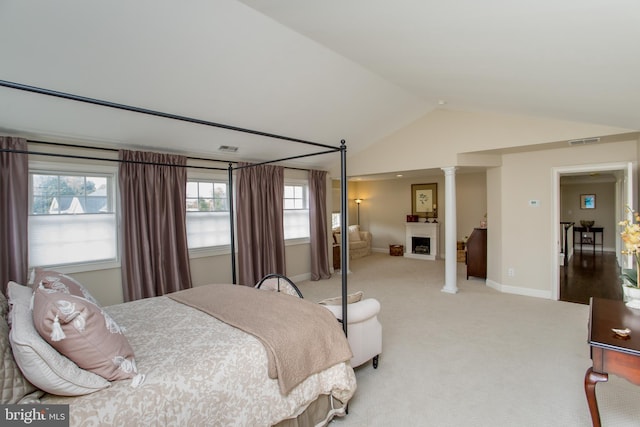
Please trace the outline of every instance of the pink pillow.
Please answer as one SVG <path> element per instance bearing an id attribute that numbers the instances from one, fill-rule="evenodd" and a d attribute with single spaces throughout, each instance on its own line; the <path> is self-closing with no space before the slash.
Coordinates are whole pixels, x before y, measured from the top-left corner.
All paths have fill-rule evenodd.
<path id="1" fill-rule="evenodd" d="M 39 268 L 35 268 L 33 274 L 32 287 L 35 291 L 41 284 L 45 288 L 55 290 L 67 294 L 78 296 L 88 300 L 99 306 L 98 302 L 95 299 L 81 283 L 71 277 L 59 272 L 51 270 L 46 270 Z"/>
<path id="2" fill-rule="evenodd" d="M 33 321 L 38 332 L 50 345 L 84 369 L 95 373 L 110 381 L 133 378 L 138 374 L 133 351 L 121 328 L 99 306 L 84 298 L 40 287 L 34 291 L 33 314 Z"/>

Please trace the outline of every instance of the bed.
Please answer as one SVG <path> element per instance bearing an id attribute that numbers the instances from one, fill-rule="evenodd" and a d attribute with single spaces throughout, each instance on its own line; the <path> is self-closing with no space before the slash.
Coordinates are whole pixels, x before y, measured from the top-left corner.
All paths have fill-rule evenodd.
<path id="1" fill-rule="evenodd" d="M 39 399 L 46 404 L 70 404 L 71 425 L 225 425 L 259 426 L 278 425 L 323 425 L 335 416 L 345 414 L 347 403 L 355 391 L 355 376 L 348 362 L 337 363 L 311 375 L 287 393 L 282 393 L 282 384 L 272 374 L 269 354 L 258 339 L 213 317 L 201 310 L 180 303 L 165 295 L 104 308 L 105 312 L 119 324 L 126 327 L 126 336 L 135 352 L 138 371 L 146 375 L 143 383 L 133 388 L 130 381 L 113 381 L 110 386 L 88 394 L 71 397 L 48 394 Z M 280 160 L 340 152 L 341 212 L 347 212 L 346 144 L 343 139 L 338 147 L 151 110 L 0 80 L 0 86 L 95 105 L 239 132 L 308 145 L 321 151 Z M 342 269 L 343 331 L 346 334 L 347 314 L 347 273 Z M 230 213 L 232 282 L 236 283 L 233 211 Z M 60 155 L 79 159 L 112 161 L 95 157 L 55 154 L 18 150 L 4 150 L 21 154 Z M 342 229 L 347 229 L 347 215 L 341 215 Z M 229 182 L 231 187 L 233 166 L 229 163 Z M 274 316 L 274 322 L 282 322 L 287 316 Z M 347 264 L 347 253 L 342 254 L 342 266 Z M 336 327 L 341 328 L 325 308 L 320 309 L 330 315 Z M 347 246 L 346 235 L 342 235 L 342 246 Z M 229 194 L 229 207 L 235 206 Z"/>
<path id="2" fill-rule="evenodd" d="M 266 347 L 261 340 L 208 314 L 202 310 L 177 301 L 172 294 L 107 307 L 103 308 L 121 327 L 126 328 L 126 337 L 134 350 L 138 372 L 145 375 L 144 381 L 135 388 L 129 380 L 112 381 L 109 387 L 81 396 L 61 396 L 46 394 L 39 399 L 42 404 L 69 404 L 71 426 L 155 426 L 227 426 L 324 425 L 334 417 L 344 415 L 346 406 L 356 387 L 355 375 L 348 362 L 340 362 L 309 376 L 285 394 L 279 378 L 270 378 Z M 255 304 L 271 304 L 273 297 L 282 300 L 285 306 L 296 307 L 302 303 L 306 307 L 317 306 L 321 316 L 327 315 L 338 334 L 331 336 L 344 338 L 341 328 L 330 313 L 318 305 L 292 296 L 235 285 L 211 285 L 192 289 L 199 300 L 209 287 L 213 290 L 228 288 L 241 291 L 255 299 Z M 277 326 L 282 320 L 272 319 Z"/>

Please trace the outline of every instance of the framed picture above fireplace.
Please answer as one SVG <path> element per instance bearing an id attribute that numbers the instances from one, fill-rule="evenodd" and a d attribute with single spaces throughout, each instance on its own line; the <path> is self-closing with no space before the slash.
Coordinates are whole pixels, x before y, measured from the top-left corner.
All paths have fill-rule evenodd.
<path id="1" fill-rule="evenodd" d="M 437 218 L 437 183 L 431 183 L 427 184 L 411 184 L 412 210 L 412 215 L 416 215 L 423 218 Z"/>

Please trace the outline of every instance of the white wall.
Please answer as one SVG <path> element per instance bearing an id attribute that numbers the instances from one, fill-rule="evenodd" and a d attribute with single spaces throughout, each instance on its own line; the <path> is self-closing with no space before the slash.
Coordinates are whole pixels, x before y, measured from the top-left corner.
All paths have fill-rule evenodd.
<path id="1" fill-rule="evenodd" d="M 552 257 L 557 247 L 557 242 L 552 241 L 557 224 L 552 223 L 553 212 L 552 189 L 553 176 L 552 169 L 560 166 L 583 165 L 613 162 L 635 162 L 637 158 L 637 145 L 636 140 L 616 143 L 503 155 L 503 166 L 490 173 L 499 175 L 488 180 L 488 188 L 490 205 L 488 209 L 490 222 L 488 237 L 490 243 L 488 277 L 488 284 L 505 291 L 550 298 L 552 294 Z M 495 209 L 500 209 L 500 220 L 497 224 L 491 220 Z M 538 207 L 531 207 L 528 200 L 535 200 L 539 202 Z M 511 268 L 516 273 L 512 276 L 508 276 L 507 271 Z"/>
<path id="2" fill-rule="evenodd" d="M 435 110 L 406 127 L 383 139 L 365 150 L 349 155 L 348 171 L 351 176 L 388 172 L 416 170 L 464 165 L 465 157 L 459 154 L 488 150 L 548 143 L 598 135 L 614 135 L 633 131 L 633 130 L 583 123 L 571 122 L 534 117 L 492 113 L 445 110 Z M 486 166 L 495 166 L 487 163 Z"/>
<path id="3" fill-rule="evenodd" d="M 411 214 L 411 184 L 438 183 L 437 192 L 438 220 L 440 227 L 439 255 L 444 259 L 445 202 L 444 173 L 436 175 L 426 175 L 421 178 L 401 178 L 385 180 L 362 181 L 354 182 L 352 192 L 363 199 L 360 209 L 360 221 L 362 229 L 371 231 L 373 239 L 372 246 L 374 250 L 388 253 L 388 247 L 392 244 L 405 244 L 405 231 L 406 215 Z M 457 212 L 457 240 L 461 240 L 470 234 L 474 227 L 478 227 L 487 210 L 486 174 L 482 173 L 458 173 L 456 178 Z"/>

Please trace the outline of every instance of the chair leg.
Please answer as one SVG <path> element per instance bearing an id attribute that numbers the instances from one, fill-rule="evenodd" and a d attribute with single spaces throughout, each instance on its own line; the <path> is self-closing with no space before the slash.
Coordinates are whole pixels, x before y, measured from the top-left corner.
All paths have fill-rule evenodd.
<path id="1" fill-rule="evenodd" d="M 378 365 L 379 355 L 375 355 L 377 356 L 374 356 L 372 361 L 373 365 L 373 368 L 376 369 L 377 369 Z"/>

